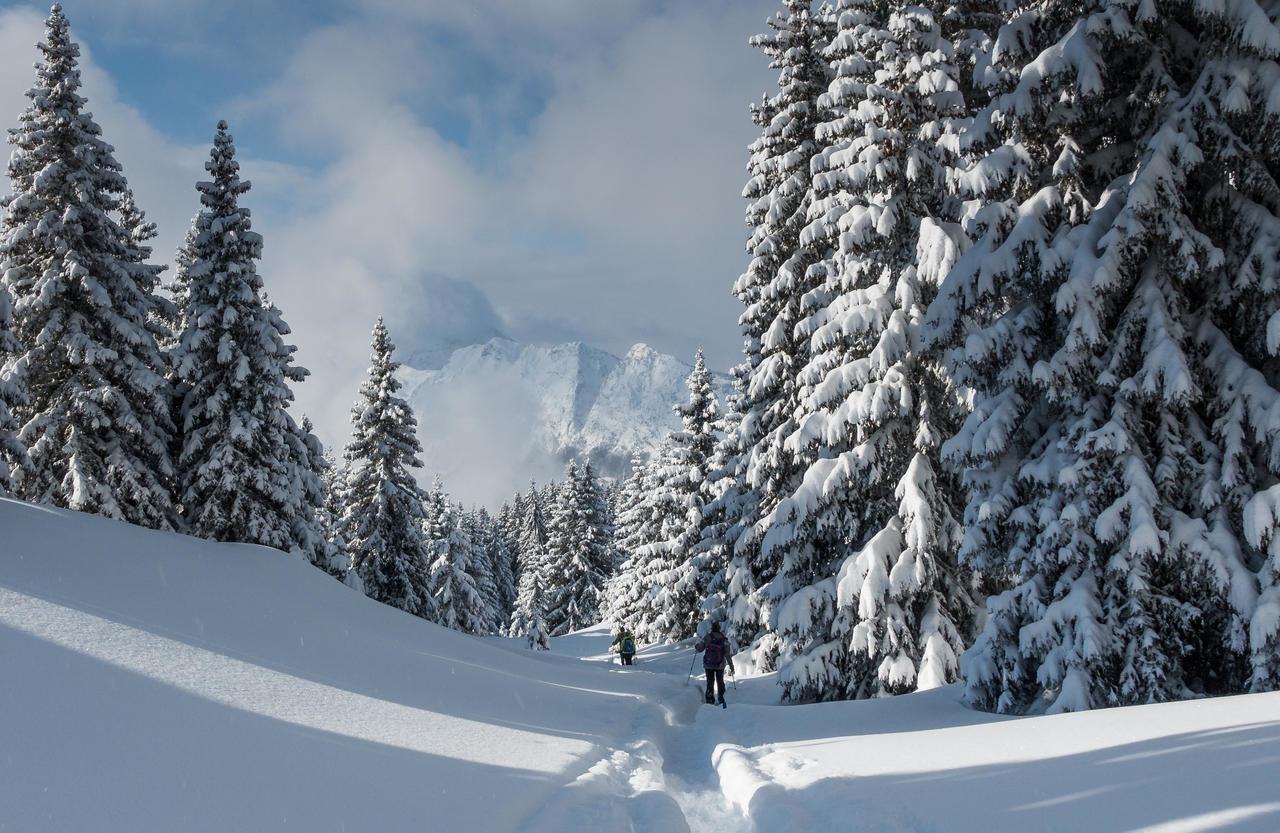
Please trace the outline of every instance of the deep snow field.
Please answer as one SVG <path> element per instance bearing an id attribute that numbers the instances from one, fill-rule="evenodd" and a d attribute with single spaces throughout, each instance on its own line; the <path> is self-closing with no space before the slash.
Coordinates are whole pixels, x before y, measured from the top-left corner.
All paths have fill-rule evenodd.
<path id="1" fill-rule="evenodd" d="M 511 640 L 473 638 L 439 628 L 362 597 L 305 564 L 269 549 L 210 543 L 0 499 L 0 831 L 187 833 L 193 831 L 639 831 L 933 831 L 949 833 L 1280 831 L 1280 693 L 1047 717 L 1005 719 L 964 709 L 955 687 L 884 701 L 782 707 L 768 675 L 743 679 L 724 710 L 704 706 L 686 678 L 692 657 L 687 646 L 643 651 L 634 669 L 610 664 L 601 628 L 555 640 L 550 654 L 533 654 Z"/>

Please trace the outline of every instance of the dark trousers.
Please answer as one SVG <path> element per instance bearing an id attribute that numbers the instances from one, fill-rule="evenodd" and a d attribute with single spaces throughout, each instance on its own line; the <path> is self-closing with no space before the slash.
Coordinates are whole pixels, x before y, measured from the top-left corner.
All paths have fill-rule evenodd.
<path id="1" fill-rule="evenodd" d="M 634 654 L 627 653 L 620 654 L 621 664 L 626 666 L 633 665 L 633 660 Z"/>
<path id="2" fill-rule="evenodd" d="M 707 703 L 723 701 L 725 692 L 724 669 L 712 669 L 708 668 L 704 669 L 706 677 L 706 691 L 705 698 Z M 718 697 L 713 693 L 716 687 L 718 687 Z"/>

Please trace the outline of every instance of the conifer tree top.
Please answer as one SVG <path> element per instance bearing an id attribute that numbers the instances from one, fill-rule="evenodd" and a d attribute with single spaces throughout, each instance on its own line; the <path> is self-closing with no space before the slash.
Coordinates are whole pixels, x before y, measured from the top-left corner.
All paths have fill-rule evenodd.
<path id="1" fill-rule="evenodd" d="M 197 188 L 201 194 L 201 201 L 204 206 L 219 215 L 238 213 L 245 229 L 249 228 L 249 210 L 238 206 L 237 196 L 250 190 L 251 182 L 239 178 L 239 164 L 235 159 L 236 151 L 233 137 L 225 120 L 220 120 L 217 125 L 209 160 L 203 165 L 213 178 L 213 182 L 199 182 Z"/>

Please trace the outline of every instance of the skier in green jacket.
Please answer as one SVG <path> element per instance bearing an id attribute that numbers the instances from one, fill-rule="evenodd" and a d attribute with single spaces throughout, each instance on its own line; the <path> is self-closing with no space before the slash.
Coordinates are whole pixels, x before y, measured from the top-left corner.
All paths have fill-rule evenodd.
<path id="1" fill-rule="evenodd" d="M 636 644 L 634 636 L 625 626 L 619 626 L 615 633 L 615 637 L 610 646 L 610 651 L 617 650 L 621 659 L 622 665 L 628 666 L 633 664 L 633 659 L 636 652 Z"/>

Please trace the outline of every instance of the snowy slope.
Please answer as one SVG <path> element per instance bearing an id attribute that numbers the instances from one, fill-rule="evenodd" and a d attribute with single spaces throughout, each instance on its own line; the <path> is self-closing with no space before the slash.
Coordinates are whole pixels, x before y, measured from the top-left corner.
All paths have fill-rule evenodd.
<path id="1" fill-rule="evenodd" d="M 450 487 L 462 480 L 461 492 L 480 491 L 465 498 L 489 502 L 509 496 L 512 485 L 559 475 L 564 461 L 572 456 L 588 456 L 603 474 L 613 476 L 625 473 L 634 454 L 649 455 L 680 422 L 672 407 L 688 398 L 684 382 L 692 367 L 640 343 L 621 358 L 578 342 L 549 346 L 526 345 L 500 337 L 484 343 L 458 349 L 439 369 L 402 368 L 407 394 L 418 416 L 428 470 L 441 473 Z M 719 377 L 722 400 L 729 390 L 728 377 Z M 477 490 L 467 481 L 486 478 Z"/>
<path id="2" fill-rule="evenodd" d="M 686 680 L 692 657 L 685 645 L 645 649 L 634 670 L 606 664 L 608 636 L 598 628 L 554 641 L 552 653 L 534 655 L 500 639 L 477 639 L 449 632 L 363 598 L 295 559 L 258 547 L 215 544 L 0 499 L 0 831 L 516 831 L 769 831 L 1147 831 L 1280 831 L 1280 693 L 1048 717 L 1009 719 L 967 711 L 953 688 L 882 701 L 780 708 L 769 676 L 741 680 L 727 711 L 703 706 Z"/>
<path id="3" fill-rule="evenodd" d="M 515 830 L 613 745 L 642 701 L 611 684 L 617 676 L 562 659 L 547 661 L 445 630 L 366 599 L 298 560 L 258 547 L 214 544 L 0 499 L 0 818 L 4 831 L 386 831 Z"/>

